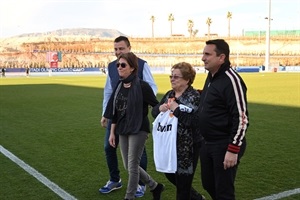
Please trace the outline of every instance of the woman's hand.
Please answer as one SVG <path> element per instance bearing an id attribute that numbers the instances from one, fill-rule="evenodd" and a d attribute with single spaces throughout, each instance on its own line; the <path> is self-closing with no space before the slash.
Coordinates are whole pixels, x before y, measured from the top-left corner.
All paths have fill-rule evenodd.
<path id="1" fill-rule="evenodd" d="M 169 108 L 172 112 L 173 111 L 179 106 L 177 102 L 175 100 L 171 100 L 170 102 L 169 100 Z"/>

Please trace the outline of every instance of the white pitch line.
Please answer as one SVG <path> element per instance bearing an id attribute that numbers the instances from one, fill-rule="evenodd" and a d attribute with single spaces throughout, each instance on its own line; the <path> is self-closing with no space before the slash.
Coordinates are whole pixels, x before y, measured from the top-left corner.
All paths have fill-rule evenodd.
<path id="1" fill-rule="evenodd" d="M 13 154 L 7 150 L 1 145 L 0 146 L 0 152 L 4 155 L 22 168 L 37 179 L 46 186 L 63 199 L 68 200 L 76 200 L 76 198 L 68 193 L 62 189 L 57 185 L 44 176 L 36 170 L 17 157 Z"/>
<path id="2" fill-rule="evenodd" d="M 299 194 L 300 192 L 300 188 L 296 188 L 296 189 L 286 191 L 276 194 L 271 195 L 269 196 L 256 199 L 253 200 L 275 200 L 284 198 L 292 195 Z"/>
<path id="3" fill-rule="evenodd" d="M 68 200 L 77 200 L 75 197 L 66 192 L 57 185 L 44 176 L 36 170 L 17 157 L 13 154 L 7 150 L 1 145 L 0 146 L 0 152 L 7 157 L 26 171 L 33 176 L 50 189 L 58 195 L 63 199 Z M 300 192 L 300 188 L 299 188 L 291 190 L 282 192 L 281 193 L 275 194 L 265 197 L 254 199 L 255 200 L 275 200 L 287 197 L 295 194 L 299 194 Z"/>

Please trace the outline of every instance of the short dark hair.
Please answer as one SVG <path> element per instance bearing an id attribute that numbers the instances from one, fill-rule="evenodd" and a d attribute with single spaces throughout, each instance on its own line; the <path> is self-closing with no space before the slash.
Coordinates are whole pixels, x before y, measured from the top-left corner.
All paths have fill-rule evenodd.
<path id="1" fill-rule="evenodd" d="M 206 45 L 212 44 L 216 46 L 215 51 L 218 57 L 221 54 L 225 54 L 226 58 L 225 61 L 229 61 L 230 49 L 228 44 L 225 40 L 221 39 L 217 39 L 213 40 L 210 40 L 206 41 Z"/>
<path id="2" fill-rule="evenodd" d="M 131 46 L 130 43 L 129 39 L 125 36 L 120 36 L 116 38 L 115 37 L 114 43 L 117 43 L 123 41 L 126 43 L 127 47 Z"/>

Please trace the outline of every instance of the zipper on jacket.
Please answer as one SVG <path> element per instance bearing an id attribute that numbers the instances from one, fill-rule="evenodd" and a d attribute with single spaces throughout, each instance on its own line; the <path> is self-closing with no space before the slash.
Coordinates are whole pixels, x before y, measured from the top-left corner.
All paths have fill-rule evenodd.
<path id="1" fill-rule="evenodd" d="M 206 96 L 207 97 L 208 90 L 211 84 L 211 82 L 209 82 L 207 88 L 207 90 L 204 97 L 203 104 L 206 100 Z M 201 112 L 203 111 L 203 105 L 202 103 Z"/>

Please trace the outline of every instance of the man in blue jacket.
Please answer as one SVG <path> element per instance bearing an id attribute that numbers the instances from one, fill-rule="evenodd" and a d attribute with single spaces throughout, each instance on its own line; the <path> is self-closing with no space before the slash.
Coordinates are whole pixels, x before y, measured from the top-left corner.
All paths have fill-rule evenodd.
<path id="1" fill-rule="evenodd" d="M 200 151 L 202 184 L 204 188 L 210 195 L 213 200 L 235 200 L 235 190 L 234 183 L 239 162 L 246 148 L 246 140 L 245 135 L 249 123 L 246 92 L 247 88 L 242 78 L 238 75 L 236 71 L 230 67 L 229 55 L 230 53 L 229 45 L 221 39 L 207 41 L 203 53 L 202 60 L 205 66 L 205 69 L 209 71 L 201 94 L 198 119 L 200 132 L 205 140 Z"/>
<path id="2" fill-rule="evenodd" d="M 102 127 L 106 128 L 106 132 L 104 144 L 106 159 L 110 175 L 110 178 L 106 185 L 99 189 L 99 193 L 100 192 L 105 194 L 117 189 L 121 189 L 122 185 L 118 163 L 116 148 L 110 146 L 108 139 L 109 139 L 110 133 L 111 121 L 102 116 L 101 121 Z M 119 77 L 116 64 L 117 60 L 115 60 L 109 64 L 107 68 L 108 74 L 104 90 L 103 106 L 102 111 L 102 115 L 103 115 L 110 97 L 119 80 Z M 155 95 L 157 94 L 157 88 L 150 70 L 150 67 L 147 62 L 139 58 L 138 59 L 138 76 L 145 81 L 149 83 Z M 118 36 L 114 41 L 114 50 L 116 57 L 124 53 L 127 53 L 131 51 L 131 46 L 129 41 L 127 37 L 123 36 Z M 140 197 L 144 196 L 146 188 L 145 184 L 140 181 L 137 190 L 135 197 Z M 147 157 L 146 150 L 145 148 L 141 160 L 140 166 L 145 170 L 147 169 Z M 116 138 L 116 147 L 118 144 L 118 138 Z"/>

